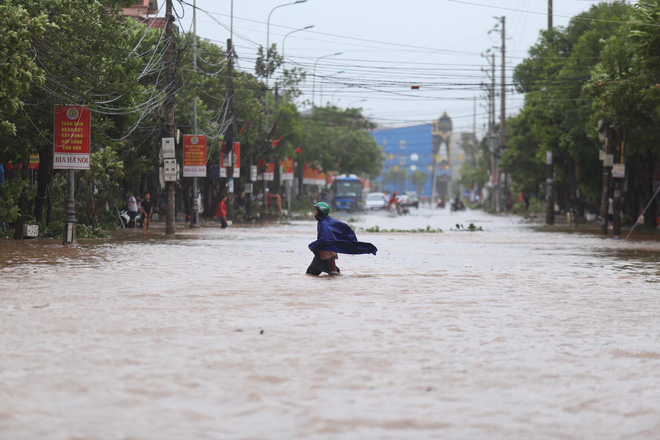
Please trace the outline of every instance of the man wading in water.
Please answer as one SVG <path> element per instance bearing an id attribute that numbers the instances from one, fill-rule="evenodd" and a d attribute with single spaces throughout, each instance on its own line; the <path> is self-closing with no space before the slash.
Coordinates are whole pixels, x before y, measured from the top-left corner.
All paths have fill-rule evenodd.
<path id="1" fill-rule="evenodd" d="M 359 242 L 354 232 L 347 224 L 328 216 L 330 209 L 329 205 L 323 202 L 319 202 L 314 205 L 315 209 L 314 215 L 317 221 L 317 240 L 310 244 L 309 248 L 314 254 L 314 258 L 307 270 L 306 274 L 318 276 L 324 271 L 330 275 L 339 275 L 340 271 L 334 262 L 338 257 L 337 253 L 356 254 L 365 254 L 370 253 L 376 255 L 377 249 L 373 244 L 365 242 Z"/>

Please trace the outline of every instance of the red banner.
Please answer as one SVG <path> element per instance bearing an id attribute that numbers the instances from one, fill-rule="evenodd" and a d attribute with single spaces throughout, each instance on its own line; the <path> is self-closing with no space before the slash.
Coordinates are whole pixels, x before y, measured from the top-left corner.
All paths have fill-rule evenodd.
<path id="1" fill-rule="evenodd" d="M 81 169 L 86 170 L 90 168 L 90 138 L 91 118 L 88 106 L 55 106 L 54 125 L 54 160 L 53 169 Z"/>
<path id="2" fill-rule="evenodd" d="M 240 168 L 240 142 L 234 142 L 233 145 L 234 162 L 233 166 L 236 168 Z"/>
<path id="3" fill-rule="evenodd" d="M 207 152 L 206 137 L 202 135 L 184 135 L 183 140 L 183 177 L 206 177 L 206 158 Z"/>
<path id="4" fill-rule="evenodd" d="M 233 177 L 235 178 L 239 178 L 240 176 L 240 142 L 234 142 L 233 145 L 233 167 L 234 165 L 233 173 Z"/>

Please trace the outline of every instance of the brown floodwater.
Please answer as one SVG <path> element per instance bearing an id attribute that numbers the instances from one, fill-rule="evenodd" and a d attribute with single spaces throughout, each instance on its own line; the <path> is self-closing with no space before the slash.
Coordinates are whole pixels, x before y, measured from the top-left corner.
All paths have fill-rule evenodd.
<path id="1" fill-rule="evenodd" d="M 217 224 L 196 230 L 180 227 L 174 238 L 164 238 L 161 224 L 148 234 L 137 231 L 118 231 L 105 240 L 80 240 L 77 246 L 64 246 L 54 240 L 0 240 L 0 438 L 5 439 L 497 439 L 660 439 L 660 242 L 651 240 L 623 241 L 587 235 L 536 231 L 515 217 L 498 217 L 472 211 L 451 214 L 448 210 L 419 209 L 406 217 L 392 217 L 382 212 L 339 216 L 358 229 L 358 237 L 379 247 L 378 256 L 339 256 L 340 278 L 304 276 L 312 255 L 306 248 L 316 235 L 314 221 L 296 221 L 282 226 L 217 228 Z M 444 233 L 359 232 L 376 224 L 382 229 L 442 228 Z M 458 231 L 472 223 L 483 231 Z"/>

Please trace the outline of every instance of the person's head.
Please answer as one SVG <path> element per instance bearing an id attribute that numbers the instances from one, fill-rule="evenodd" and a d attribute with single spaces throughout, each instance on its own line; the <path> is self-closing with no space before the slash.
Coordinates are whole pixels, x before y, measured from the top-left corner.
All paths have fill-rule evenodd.
<path id="1" fill-rule="evenodd" d="M 319 202 L 314 205 L 316 209 L 314 215 L 316 219 L 320 216 L 324 217 L 329 215 L 330 209 L 330 208 L 328 204 L 324 202 Z"/>
<path id="2" fill-rule="evenodd" d="M 145 193 L 145 200 L 148 201 L 150 200 L 150 193 Z"/>

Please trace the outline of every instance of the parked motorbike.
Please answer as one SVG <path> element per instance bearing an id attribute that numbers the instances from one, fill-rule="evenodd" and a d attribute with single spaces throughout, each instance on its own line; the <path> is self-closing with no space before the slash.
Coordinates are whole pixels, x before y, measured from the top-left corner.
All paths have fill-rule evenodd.
<path id="1" fill-rule="evenodd" d="M 134 218 L 136 219 L 131 219 L 129 213 L 125 208 L 120 211 L 118 209 L 118 220 L 117 227 L 123 229 L 128 228 L 132 228 L 136 227 L 141 228 L 143 220 L 141 212 Z"/>

